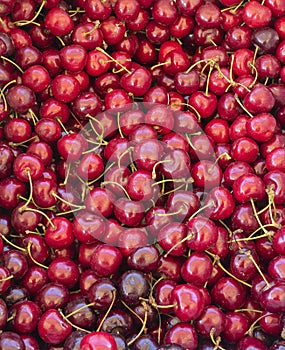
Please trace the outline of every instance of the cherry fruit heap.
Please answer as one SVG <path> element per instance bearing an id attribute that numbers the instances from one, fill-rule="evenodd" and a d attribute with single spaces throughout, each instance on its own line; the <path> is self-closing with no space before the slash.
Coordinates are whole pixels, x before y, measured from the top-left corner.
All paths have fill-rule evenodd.
<path id="1" fill-rule="evenodd" d="M 76 0 L 72 1 L 46 0 L 1 0 L 0 5 L 0 206 L 0 348 L 27 350 L 91 350 L 195 349 L 284 350 L 285 278 L 285 16 L 284 0 L 243 1 L 235 0 Z"/>

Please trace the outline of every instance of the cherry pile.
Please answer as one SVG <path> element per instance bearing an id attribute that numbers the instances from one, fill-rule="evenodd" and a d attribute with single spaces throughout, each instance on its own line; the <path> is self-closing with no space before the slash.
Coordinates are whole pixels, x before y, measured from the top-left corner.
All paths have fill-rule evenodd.
<path id="1" fill-rule="evenodd" d="M 0 0 L 0 349 L 7 350 L 251 350 L 285 350 L 285 4 L 283 0 L 96 0 Z"/>

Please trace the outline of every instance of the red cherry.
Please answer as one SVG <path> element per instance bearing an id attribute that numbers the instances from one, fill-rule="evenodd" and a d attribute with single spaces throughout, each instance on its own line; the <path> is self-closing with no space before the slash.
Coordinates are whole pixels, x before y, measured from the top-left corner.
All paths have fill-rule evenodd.
<path id="1" fill-rule="evenodd" d="M 94 332 L 84 336 L 81 341 L 80 346 L 81 350 L 95 350 L 99 349 L 106 350 L 116 350 L 117 348 L 116 343 L 113 336 L 111 334 L 104 332 Z"/>
<path id="2" fill-rule="evenodd" d="M 58 36 L 63 36 L 70 33 L 74 26 L 72 19 L 67 12 L 62 9 L 58 7 L 53 7 L 46 15 L 44 21 L 45 26 L 53 35 Z"/>
<path id="3" fill-rule="evenodd" d="M 58 310 L 52 309 L 45 312 L 41 317 L 38 324 L 38 332 L 40 337 L 45 343 L 50 344 L 56 345 L 62 343 L 72 331 L 72 327 L 63 319 Z M 55 331 L 55 329 L 58 330 L 59 331 Z"/>
<path id="4" fill-rule="evenodd" d="M 270 22 L 272 17 L 272 13 L 269 7 L 266 6 L 261 4 L 257 1 L 253 0 L 246 4 L 243 9 L 243 19 L 246 24 L 251 28 L 256 28 L 263 27 L 267 26 Z"/>

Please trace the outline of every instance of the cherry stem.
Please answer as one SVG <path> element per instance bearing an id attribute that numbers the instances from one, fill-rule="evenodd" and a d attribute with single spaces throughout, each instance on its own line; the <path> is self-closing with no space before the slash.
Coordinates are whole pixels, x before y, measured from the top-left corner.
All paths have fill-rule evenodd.
<path id="1" fill-rule="evenodd" d="M 130 308 L 122 299 L 121 302 L 133 315 L 134 315 L 139 319 L 142 324 L 144 323 L 143 319 Z"/>
<path id="2" fill-rule="evenodd" d="M 23 26 L 36 23 L 37 22 L 33 22 L 36 20 L 43 8 L 46 3 L 46 1 L 44 0 L 40 6 L 38 10 L 34 16 L 31 20 L 22 20 L 11 23 L 18 26 Z"/>
<path id="3" fill-rule="evenodd" d="M 118 112 L 117 115 L 117 122 L 119 133 L 121 138 L 124 138 L 124 136 L 121 129 L 120 122 L 120 112 Z"/>
<path id="4" fill-rule="evenodd" d="M 167 61 L 165 62 L 161 62 L 151 67 L 151 70 L 155 70 L 154 69 L 159 67 L 162 66 L 171 64 L 171 61 Z"/>
<path id="5" fill-rule="evenodd" d="M 250 67 L 251 67 L 255 74 L 254 80 L 253 81 L 249 86 L 249 88 L 252 88 L 255 84 L 258 78 L 258 72 L 255 66 L 250 62 L 248 63 Z"/>
<path id="6" fill-rule="evenodd" d="M 112 162 L 109 166 L 105 168 L 104 172 L 95 179 L 88 183 L 86 184 L 89 186 L 93 184 L 94 183 L 95 183 L 101 178 L 112 168 L 115 163 L 116 162 Z"/>
<path id="7" fill-rule="evenodd" d="M 253 232 L 250 236 L 243 238 L 239 238 L 228 241 L 228 243 L 230 243 L 246 241 L 254 240 L 262 238 L 269 237 L 274 235 L 274 232 L 270 233 L 272 232 L 265 233 L 259 236 L 253 236 L 254 234 L 260 230 L 260 228 L 257 229 L 257 230 Z M 273 225 L 269 224 L 268 225 L 264 225 L 264 227 L 270 226 L 271 227 Z"/>
<path id="8" fill-rule="evenodd" d="M 71 203 L 65 200 L 54 192 L 53 192 L 50 194 L 62 202 L 70 206 L 72 206 L 76 208 L 83 209 L 86 207 L 79 205 Z"/>
<path id="9" fill-rule="evenodd" d="M 14 62 L 8 58 L 4 56 L 0 56 L 3 60 L 5 60 L 11 64 L 15 67 L 22 73 L 24 73 L 23 69 L 18 65 Z M 16 83 L 16 80 L 15 81 Z"/>
<path id="10" fill-rule="evenodd" d="M 62 184 L 63 186 L 67 186 L 65 185 L 67 184 L 70 173 L 71 168 L 71 164 L 69 162 L 67 165 L 67 169 L 65 174 L 65 178 Z"/>
<path id="11" fill-rule="evenodd" d="M 29 256 L 33 263 L 47 270 L 48 268 L 48 267 L 35 260 L 33 256 L 32 257 L 31 246 L 34 244 L 30 241 L 28 242 L 27 251 Z"/>
<path id="12" fill-rule="evenodd" d="M 62 212 L 56 213 L 56 216 L 60 216 L 76 212 L 77 211 L 81 211 L 79 210 L 85 209 L 84 205 L 82 208 L 77 208 L 73 210 Z"/>
<path id="13" fill-rule="evenodd" d="M 13 247 L 18 250 L 23 251 L 21 252 L 26 252 L 26 249 L 23 248 L 11 242 L 2 234 L 0 234 L 0 236 L 5 242 Z"/>
<path id="14" fill-rule="evenodd" d="M 66 134 L 70 134 L 69 133 L 67 130 L 59 117 L 57 117 L 55 118 L 58 123 L 59 123 L 63 130 Z"/>
<path id="15" fill-rule="evenodd" d="M 262 318 L 272 315 L 272 313 L 266 313 L 268 314 L 264 314 L 258 318 L 252 323 L 250 327 L 245 334 L 249 334 L 247 335 L 252 336 L 254 335 L 252 333 L 255 326 Z"/>
<path id="16" fill-rule="evenodd" d="M 10 142 L 9 144 L 13 147 L 16 147 L 25 145 L 25 143 L 32 141 L 39 138 L 37 137 L 39 136 L 34 136 L 21 142 L 17 143 Z"/>
<path id="17" fill-rule="evenodd" d="M 234 310 L 234 312 L 252 312 L 259 313 L 263 313 L 263 311 L 262 310 L 250 309 L 236 309 L 238 310 Z"/>
<path id="18" fill-rule="evenodd" d="M 89 114 L 87 114 L 87 117 L 93 121 L 98 124 L 101 129 L 101 133 L 100 135 L 96 129 L 95 129 L 93 124 L 92 122 L 90 123 L 91 127 L 94 132 L 98 137 L 100 142 L 100 145 L 107 145 L 107 143 L 104 139 L 103 137 L 104 133 L 104 127 L 102 123 L 100 121 L 93 117 Z"/>
<path id="19" fill-rule="evenodd" d="M 63 47 L 65 47 L 65 44 L 61 37 L 57 36 L 56 37 Z"/>
<path id="20" fill-rule="evenodd" d="M 96 50 L 100 52 L 105 54 L 108 57 L 114 62 L 119 65 L 119 66 L 129 74 L 131 74 L 131 71 L 130 71 L 123 65 L 118 61 L 116 60 L 104 50 L 100 47 L 96 47 Z"/>
<path id="21" fill-rule="evenodd" d="M 22 208 L 21 210 L 25 210 L 31 201 L 32 199 L 33 191 L 33 187 L 31 175 L 30 170 L 28 167 L 26 170 L 29 182 L 30 189 L 29 196 L 25 204 Z"/>
<path id="22" fill-rule="evenodd" d="M 178 242 L 169 249 L 171 250 L 168 250 L 164 256 L 164 258 L 168 258 L 166 257 L 176 248 L 181 244 L 188 240 L 192 239 L 195 236 L 193 235 L 195 234 L 191 233 L 185 237 L 180 241 Z"/>
<path id="23" fill-rule="evenodd" d="M 173 189 L 166 192 L 162 191 L 162 195 L 161 193 L 160 197 L 168 195 L 174 192 L 179 190 L 184 187 L 185 184 L 183 184 Z M 187 182 L 186 187 L 188 184 Z"/>
<path id="24" fill-rule="evenodd" d="M 75 310 L 67 315 L 64 316 L 67 318 L 68 318 L 74 315 L 84 309 L 89 307 L 94 306 L 94 303 L 90 303 L 90 304 L 85 305 Z"/>
<path id="25" fill-rule="evenodd" d="M 166 163 L 170 163 L 173 161 L 171 160 L 163 160 L 161 161 L 160 161 L 154 164 L 156 165 L 153 166 L 152 173 L 152 179 L 155 180 L 156 178 L 156 169 L 158 165 Z"/>
<path id="26" fill-rule="evenodd" d="M 196 62 L 187 69 L 185 73 L 187 74 L 194 68 L 201 63 L 208 63 L 207 60 L 200 60 Z"/>
<path id="27" fill-rule="evenodd" d="M 167 213 L 163 214 L 165 213 L 156 213 L 155 216 L 161 217 L 174 216 L 181 213 L 183 210 L 182 206 L 180 209 L 175 212 Z"/>
<path id="28" fill-rule="evenodd" d="M 163 183 L 169 182 L 178 183 L 185 182 L 185 179 L 174 179 L 170 178 L 172 179 L 164 179 L 154 183 L 151 186 L 153 187 L 160 184 L 165 184 Z"/>
<path id="29" fill-rule="evenodd" d="M 146 327 L 148 313 L 147 315 L 147 310 L 148 312 L 146 302 L 143 301 L 142 304 L 145 311 L 143 323 L 141 328 L 137 335 L 126 344 L 129 346 L 135 342 L 141 335 L 145 329 Z"/>
<path id="30" fill-rule="evenodd" d="M 109 181 L 105 181 L 101 183 L 101 186 L 104 186 L 109 184 L 111 185 L 115 185 L 119 187 L 125 194 L 128 199 L 131 200 L 131 199 L 128 193 L 124 187 L 120 184 L 115 182 Z"/>
<path id="31" fill-rule="evenodd" d="M 252 288 L 252 285 L 238 278 L 232 274 L 221 264 L 220 259 L 217 255 L 213 254 L 207 250 L 205 252 L 209 255 L 216 260 L 217 265 L 227 274 L 234 279 L 239 282 L 250 288 Z"/>
<path id="32" fill-rule="evenodd" d="M 247 250 L 249 251 L 246 251 L 246 255 L 247 255 L 254 265 L 258 272 L 259 273 L 266 284 L 268 288 L 270 288 L 270 284 L 265 277 L 265 276 L 261 270 L 259 266 L 252 255 L 251 251 Z"/>
<path id="33" fill-rule="evenodd" d="M 255 117 L 247 110 L 239 99 L 237 94 L 234 95 L 235 99 L 241 108 L 252 118 Z"/>
<path id="34" fill-rule="evenodd" d="M 116 294 L 117 294 L 116 290 L 112 292 L 113 296 L 112 302 L 111 303 L 105 314 L 100 323 L 96 331 L 97 332 L 99 332 L 103 324 L 111 310 L 113 306 L 116 299 Z"/>
<path id="35" fill-rule="evenodd" d="M 191 105 L 187 103 L 174 103 L 173 106 L 178 106 L 183 105 L 191 109 L 197 114 L 198 122 L 200 122 L 201 118 L 201 116 L 197 109 Z"/>
<path id="36" fill-rule="evenodd" d="M 55 225 L 53 224 L 51 220 L 45 212 L 44 214 L 44 212 L 37 209 L 31 208 L 26 208 L 22 207 L 21 210 L 22 211 L 30 211 L 34 212 L 39 213 L 39 214 L 44 216 L 53 229 L 55 229 Z"/>
<path id="37" fill-rule="evenodd" d="M 209 203 L 201 207 L 194 213 L 190 216 L 189 220 L 193 219 L 196 216 L 201 212 L 206 209 L 215 205 L 214 201 L 210 201 Z"/>
<path id="38" fill-rule="evenodd" d="M 215 328 L 212 328 L 210 331 L 210 338 L 213 343 L 215 346 L 214 350 L 219 350 L 217 349 L 223 350 L 227 350 L 223 348 L 219 345 L 221 341 L 221 338 L 218 336 L 215 340 L 214 336 Z"/>
<path id="39" fill-rule="evenodd" d="M 131 162 L 133 162 L 133 159 L 131 157 L 131 151 L 132 151 L 134 147 L 130 147 L 128 148 L 121 154 L 120 155 L 118 159 L 118 167 L 121 168 L 121 160 L 128 152 L 129 154 Z"/>
<path id="40" fill-rule="evenodd" d="M 268 233 L 268 229 L 267 231 L 264 226 L 261 222 L 255 206 L 254 201 L 252 198 L 250 200 L 254 214 L 255 217 L 260 227 L 264 232 L 265 233 L 269 234 Z"/>
<path id="41" fill-rule="evenodd" d="M 0 88 L 0 96 L 2 97 L 4 105 L 4 111 L 8 111 L 8 106 L 6 98 L 4 94 L 4 91 L 11 85 L 17 82 L 16 80 L 13 80 L 9 82 L 5 85 L 4 86 L 1 90 Z"/>
<path id="42" fill-rule="evenodd" d="M 13 279 L 14 277 L 15 276 L 11 275 L 5 278 L 1 279 L 0 278 L 0 283 L 2 282 L 6 282 L 5 281 Z"/>
<path id="43" fill-rule="evenodd" d="M 69 325 L 77 330 L 90 334 L 88 333 L 91 333 L 91 331 L 89 331 L 80 327 L 79 327 L 71 322 L 63 313 L 61 309 L 58 310 L 61 316 Z"/>
<path id="44" fill-rule="evenodd" d="M 225 160 L 230 160 L 232 157 L 226 152 L 224 152 L 220 154 L 216 159 L 213 165 L 209 170 L 209 174 L 210 173 L 213 171 L 214 167 L 215 166 L 217 165 L 219 160 L 224 157 L 227 159 Z"/>

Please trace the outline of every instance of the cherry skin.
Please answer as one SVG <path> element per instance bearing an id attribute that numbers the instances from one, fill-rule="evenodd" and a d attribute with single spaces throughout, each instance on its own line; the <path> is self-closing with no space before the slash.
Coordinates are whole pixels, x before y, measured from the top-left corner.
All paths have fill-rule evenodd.
<path id="1" fill-rule="evenodd" d="M 129 270 L 120 276 L 119 283 L 118 281 L 119 287 L 119 291 L 120 295 L 124 302 L 128 303 L 128 305 L 135 305 L 139 303 L 141 298 L 145 298 L 148 292 L 149 286 L 146 278 L 143 273 L 135 270 Z"/>
<path id="2" fill-rule="evenodd" d="M 0 183 L 0 205 L 4 208 L 8 209 L 12 209 L 14 208 L 19 204 L 20 200 L 19 196 L 24 196 L 26 192 L 26 187 L 24 183 L 19 180 L 15 178 L 9 177 L 6 178 L 1 180 Z"/>
<path id="3" fill-rule="evenodd" d="M 203 252 L 197 252 L 192 253 L 186 260 L 183 264 L 181 270 L 181 276 L 185 282 L 193 284 L 197 286 L 203 286 L 210 277 L 212 272 L 212 262 L 210 258 Z"/>
<path id="4" fill-rule="evenodd" d="M 91 257 L 90 264 L 92 270 L 99 276 L 109 276 L 117 272 L 122 262 L 122 255 L 119 249 L 113 246 L 99 244 L 95 248 L 93 253 Z"/>
<path id="5" fill-rule="evenodd" d="M 178 304 L 174 308 L 174 312 L 177 317 L 182 321 L 190 321 L 196 319 L 202 313 L 204 306 L 204 299 L 201 293 L 198 288 L 189 284 L 182 284 L 175 287 L 174 288 L 171 294 L 171 299 L 173 304 L 176 303 Z M 194 302 L 189 303 L 190 299 Z"/>
<path id="6" fill-rule="evenodd" d="M 60 283 L 67 286 L 69 288 L 71 288 L 75 286 L 79 278 L 79 269 L 76 263 L 72 260 L 68 258 L 55 258 L 50 264 L 48 268 L 48 277 L 51 281 L 55 282 Z"/>
<path id="7" fill-rule="evenodd" d="M 69 246 L 73 243 L 74 239 L 74 236 L 72 230 L 72 226 L 69 220 L 65 218 L 61 217 L 57 217 L 53 219 L 52 218 L 52 222 L 53 226 L 50 225 L 46 230 L 45 235 L 45 240 L 48 246 L 55 248 L 65 248 Z"/>
<path id="8" fill-rule="evenodd" d="M 169 344 L 177 344 L 181 346 L 182 348 L 186 349 L 193 350 L 197 349 L 198 343 L 198 337 L 195 328 L 191 325 L 189 323 L 179 322 L 167 331 L 164 338 L 164 343 Z"/>
<path id="9" fill-rule="evenodd" d="M 74 26 L 73 22 L 71 18 L 67 12 L 57 7 L 54 7 L 49 11 L 45 17 L 44 22 L 45 26 L 53 35 L 58 36 L 63 36 L 70 33 Z"/>
<path id="10" fill-rule="evenodd" d="M 41 289 L 36 293 L 35 298 L 36 303 L 40 306 L 40 308 L 44 311 L 51 309 L 61 308 L 63 307 L 68 303 L 70 295 L 68 288 L 64 285 L 52 282 L 43 285 Z"/>
<path id="11" fill-rule="evenodd" d="M 187 246 L 191 249 L 202 251 L 207 249 L 211 247 L 216 241 L 218 236 L 218 232 L 217 227 L 214 222 L 207 218 L 202 216 L 197 216 L 192 218 L 188 221 L 187 226 L 189 238 L 187 241 Z"/>
<path id="12" fill-rule="evenodd" d="M 131 269 L 135 269 L 140 271 L 149 272 L 153 271 L 157 268 L 159 261 L 159 253 L 157 248 L 153 245 L 149 245 L 145 247 L 141 247 L 137 249 L 129 256 L 127 261 L 128 265 Z"/>
<path id="13" fill-rule="evenodd" d="M 113 336 L 111 334 L 104 332 L 94 332 L 84 336 L 81 341 L 80 346 L 81 349 L 84 350 L 86 349 L 95 350 L 99 348 L 103 350 L 116 350 L 117 348 L 116 343 Z"/>
<path id="14" fill-rule="evenodd" d="M 244 302 L 245 298 L 245 290 L 242 284 L 230 277 L 222 277 L 213 287 L 211 292 L 211 296 L 214 303 L 226 310 L 232 311 L 242 306 Z"/>
<path id="15" fill-rule="evenodd" d="M 163 248 L 165 252 L 169 252 L 172 256 L 180 256 L 184 254 L 186 250 L 186 244 L 187 243 L 183 242 L 179 244 L 186 236 L 186 232 L 187 230 L 186 225 L 174 222 L 166 225 L 161 228 L 158 235 L 158 241 L 159 245 Z M 176 249 L 171 249 L 174 245 Z"/>
<path id="16" fill-rule="evenodd" d="M 39 320 L 41 314 L 41 310 L 35 302 L 30 301 L 21 301 L 13 305 L 9 310 L 12 315 L 13 313 L 13 319 L 11 323 L 14 331 L 18 333 L 24 333 L 24 334 L 33 332 L 37 328 L 37 324 Z"/>
<path id="17" fill-rule="evenodd" d="M 41 339 L 46 343 L 56 345 L 62 343 L 72 331 L 72 327 L 64 320 L 62 318 L 58 310 L 52 309 L 45 312 L 41 317 L 38 324 L 38 332 Z M 60 332 L 54 332 L 55 326 Z"/>
<path id="18" fill-rule="evenodd" d="M 215 337 L 219 336 L 222 331 L 224 330 L 225 320 L 225 316 L 223 312 L 217 307 L 212 305 L 208 305 L 210 306 L 206 306 L 199 318 L 195 320 L 195 325 L 199 334 L 200 334 L 205 337 L 210 337 L 210 333 L 214 330 L 214 333 Z"/>
<path id="19" fill-rule="evenodd" d="M 264 199 L 265 195 L 265 187 L 263 181 L 257 176 L 253 174 L 245 174 L 241 176 L 234 182 L 233 187 L 233 194 L 235 198 L 238 202 L 243 203 L 247 202 L 250 200 L 258 201 Z"/>
<path id="20" fill-rule="evenodd" d="M 243 12 L 243 19 L 247 25 L 251 28 L 256 28 L 263 27 L 267 26 L 270 22 L 271 21 L 272 13 L 270 9 L 266 6 L 262 5 L 258 2 L 254 0 L 253 2 L 249 3 L 244 7 Z"/>
<path id="21" fill-rule="evenodd" d="M 121 232 L 118 238 L 118 246 L 120 249 L 124 257 L 128 257 L 131 254 L 138 248 L 145 246 L 147 243 L 147 237 L 144 231 L 140 229 L 136 228 L 131 228 Z"/>
<path id="22" fill-rule="evenodd" d="M 226 318 L 224 331 L 222 332 L 221 337 L 227 341 L 231 343 L 238 341 L 244 337 L 247 330 L 248 330 L 249 326 L 249 321 L 247 317 L 241 312 L 235 313 L 237 312 L 230 312 L 226 313 Z"/>
<path id="23" fill-rule="evenodd" d="M 214 187 L 208 194 L 205 200 L 205 205 L 209 205 L 205 212 L 208 214 L 211 219 L 218 220 L 222 220 L 230 217 L 234 211 L 235 205 L 233 197 L 228 189 L 221 187 Z"/>

